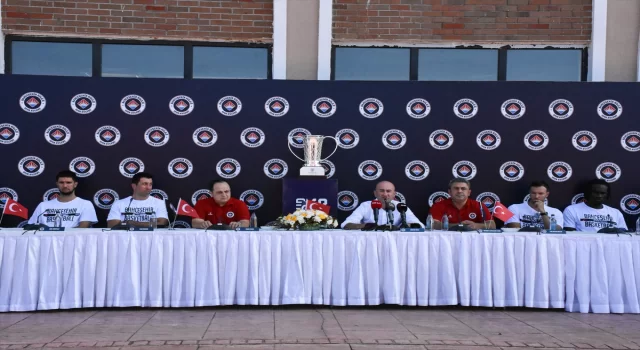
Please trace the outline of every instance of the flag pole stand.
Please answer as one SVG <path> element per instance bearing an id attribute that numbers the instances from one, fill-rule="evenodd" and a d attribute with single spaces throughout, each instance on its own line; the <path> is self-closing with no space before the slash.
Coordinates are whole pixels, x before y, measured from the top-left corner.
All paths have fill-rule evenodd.
<path id="1" fill-rule="evenodd" d="M 6 208 L 6 203 L 5 206 L 2 211 L 2 214 L 0 216 L 0 224 L 1 226 L 2 219 L 3 219 Z M 1 227 L 0 229 L 1 231 Z"/>
<path id="2" fill-rule="evenodd" d="M 175 223 L 177 220 L 178 210 L 172 206 L 172 208 L 174 212 L 174 217 L 173 224 L 170 224 L 169 226 L 169 230 L 175 230 Z M 179 200 L 178 204 L 180 203 L 181 199 L 180 197 Z"/>

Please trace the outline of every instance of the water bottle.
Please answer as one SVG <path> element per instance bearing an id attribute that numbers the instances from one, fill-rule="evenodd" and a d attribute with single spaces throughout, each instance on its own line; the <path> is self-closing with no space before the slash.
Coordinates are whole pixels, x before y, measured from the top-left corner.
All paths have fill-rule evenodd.
<path id="1" fill-rule="evenodd" d="M 54 218 L 54 227 L 58 228 L 61 227 L 62 227 L 62 217 L 60 213 L 61 212 L 57 212 Z"/>
<path id="2" fill-rule="evenodd" d="M 550 218 L 550 223 L 549 230 L 553 231 L 556 230 L 557 230 L 557 221 L 555 217 L 555 214 L 552 214 Z"/>
<path id="3" fill-rule="evenodd" d="M 636 225 L 635 230 L 636 235 L 640 235 L 640 215 L 636 221 Z"/>
<path id="4" fill-rule="evenodd" d="M 425 230 L 427 231 L 431 231 L 432 229 L 432 225 L 433 219 L 432 221 L 432 216 L 433 215 L 429 214 L 426 219 L 425 226 Z"/>
<path id="5" fill-rule="evenodd" d="M 250 226 L 251 228 L 255 228 L 258 227 L 258 223 L 256 213 L 255 215 L 255 212 L 251 214 L 250 221 Z"/>
<path id="6" fill-rule="evenodd" d="M 449 228 L 449 223 L 448 216 L 445 214 L 442 219 L 442 229 L 443 231 L 447 231 Z"/>
<path id="7" fill-rule="evenodd" d="M 151 212 L 149 218 L 149 227 L 153 229 L 157 229 L 157 218 L 155 212 Z"/>

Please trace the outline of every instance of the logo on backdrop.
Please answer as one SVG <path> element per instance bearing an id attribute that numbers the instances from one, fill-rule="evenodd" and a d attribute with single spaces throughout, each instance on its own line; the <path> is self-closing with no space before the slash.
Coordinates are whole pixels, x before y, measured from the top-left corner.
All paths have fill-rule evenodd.
<path id="1" fill-rule="evenodd" d="M 158 126 L 154 126 L 149 128 L 145 131 L 144 138 L 146 143 L 151 146 L 156 147 L 160 147 L 168 143 L 170 136 L 168 130 L 162 127 Z"/>
<path id="2" fill-rule="evenodd" d="M 176 158 L 169 162 L 168 167 L 168 171 L 170 175 L 176 178 L 186 178 L 192 173 L 193 169 L 193 165 L 188 159 L 184 158 Z"/>
<path id="3" fill-rule="evenodd" d="M 524 176 L 525 170 L 521 163 L 513 161 L 509 161 L 502 164 L 500 168 L 500 174 L 503 179 L 511 182 L 520 180 Z"/>
<path id="4" fill-rule="evenodd" d="M 200 127 L 193 132 L 192 138 L 195 144 L 201 147 L 208 147 L 212 146 L 216 143 L 218 136 L 215 130 L 209 127 Z"/>
<path id="5" fill-rule="evenodd" d="M 355 209 L 358 205 L 359 200 L 357 196 L 354 192 L 350 191 L 342 191 L 337 194 L 338 209 L 344 211 L 350 211 Z"/>
<path id="6" fill-rule="evenodd" d="M 336 169 L 334 163 L 328 160 L 321 160 L 320 163 L 320 165 L 324 168 L 325 172 L 325 176 L 328 178 L 331 178 L 335 173 Z"/>
<path id="7" fill-rule="evenodd" d="M 640 150 L 640 132 L 635 131 L 631 131 L 624 134 L 621 139 L 621 144 L 624 149 L 631 152 L 636 152 Z"/>
<path id="8" fill-rule="evenodd" d="M 166 201 L 169 199 L 167 194 L 165 191 L 158 189 L 153 189 L 150 191 L 150 195 L 160 200 Z"/>
<path id="9" fill-rule="evenodd" d="M 131 158 L 126 158 L 121 161 L 119 165 L 119 169 L 121 174 L 126 177 L 131 178 L 137 173 L 144 171 L 145 166 L 143 162 L 139 158 L 129 157 Z"/>
<path id="10" fill-rule="evenodd" d="M 439 129 L 432 132 L 429 137 L 429 141 L 432 147 L 439 150 L 443 150 L 449 148 L 453 144 L 454 138 L 452 134 L 448 131 L 444 129 Z"/>
<path id="11" fill-rule="evenodd" d="M 469 180 L 473 179 L 476 176 L 477 170 L 476 166 L 472 162 L 464 160 L 466 161 L 460 161 L 454 164 L 452 171 L 454 177 Z"/>
<path id="12" fill-rule="evenodd" d="M 128 95 L 123 98 L 120 103 L 121 110 L 125 113 L 131 115 L 137 115 L 141 113 L 145 110 L 146 106 L 146 102 L 142 97 L 138 95 L 132 94 L 133 95 Z"/>
<path id="13" fill-rule="evenodd" d="M 264 201 L 264 197 L 262 193 L 256 190 L 250 189 L 242 192 L 238 199 L 242 200 L 246 204 L 249 210 L 255 210 L 259 208 L 263 205 Z"/>
<path id="14" fill-rule="evenodd" d="M 255 148 L 260 146 L 264 143 L 265 139 L 265 133 L 261 129 L 252 127 L 245 129 L 241 132 L 240 138 L 241 142 L 246 146 L 251 148 Z"/>
<path id="15" fill-rule="evenodd" d="M 51 188 L 44 193 L 43 197 L 43 201 L 47 201 L 55 199 L 59 198 L 60 192 L 58 189 L 59 188 Z"/>
<path id="16" fill-rule="evenodd" d="M 361 177 L 366 180 L 373 180 L 378 179 L 381 175 L 383 170 L 381 164 L 374 160 L 367 160 L 360 163 L 358 168 L 358 172 Z"/>
<path id="17" fill-rule="evenodd" d="M 395 194 L 394 200 L 399 201 L 397 202 L 402 202 L 406 203 L 406 197 L 401 193 L 396 191 L 396 196 Z"/>
<path id="18" fill-rule="evenodd" d="M 275 117 L 279 117 L 283 116 L 288 113 L 289 108 L 289 104 L 287 100 L 281 97 L 277 96 L 268 99 L 265 103 L 265 109 L 266 113 L 270 115 Z"/>
<path id="19" fill-rule="evenodd" d="M 169 107 L 170 111 L 176 115 L 181 116 L 187 115 L 191 113 L 194 109 L 195 105 L 193 100 L 189 96 L 183 95 L 179 95 L 174 97 L 170 100 Z"/>
<path id="20" fill-rule="evenodd" d="M 492 130 L 484 130 L 479 133 L 476 138 L 477 145 L 481 148 L 485 150 L 491 150 L 495 149 L 500 145 L 501 141 L 501 137 L 496 131 Z"/>
<path id="21" fill-rule="evenodd" d="M 600 163 L 596 169 L 596 176 L 601 179 L 605 180 L 606 182 L 611 183 L 616 181 L 620 178 L 621 174 L 621 168 L 617 164 L 610 162 Z"/>
<path id="22" fill-rule="evenodd" d="M 21 96 L 19 100 L 20 107 L 25 111 L 31 113 L 36 113 L 42 111 L 46 106 L 46 100 L 43 95 L 36 92 L 29 92 Z"/>
<path id="23" fill-rule="evenodd" d="M 95 133 L 95 138 L 98 143 L 103 146 L 112 146 L 118 143 L 120 140 L 121 135 L 119 130 L 112 126 L 103 126 L 97 129 Z"/>
<path id="24" fill-rule="evenodd" d="M 212 195 L 211 190 L 207 189 L 201 189 L 194 192 L 191 198 L 192 205 L 196 205 L 197 201 L 204 200 L 210 198 L 212 198 Z"/>
<path id="25" fill-rule="evenodd" d="M 598 115 L 602 118 L 606 120 L 612 120 L 616 119 L 621 116 L 623 110 L 622 106 L 618 101 L 614 100 L 604 100 L 598 105 L 597 109 Z"/>
<path id="26" fill-rule="evenodd" d="M 571 204 L 577 204 L 583 202 L 587 201 L 586 200 L 583 193 L 579 193 L 572 197 Z"/>
<path id="27" fill-rule="evenodd" d="M 312 104 L 312 109 L 313 113 L 319 117 L 327 118 L 335 114 L 337 106 L 334 100 L 330 98 L 326 97 L 322 97 L 315 100 Z"/>
<path id="28" fill-rule="evenodd" d="M 540 130 L 532 130 L 525 135 L 524 139 L 524 143 L 526 147 L 532 150 L 536 150 L 537 151 L 546 148 L 549 142 L 549 138 L 547 134 Z"/>
<path id="29" fill-rule="evenodd" d="M 237 177 L 241 170 L 241 164 L 236 160 L 232 158 L 224 158 L 217 163 L 216 168 L 218 175 L 226 179 Z"/>
<path id="30" fill-rule="evenodd" d="M 575 148 L 581 151 L 587 151 L 591 150 L 596 146 L 597 142 L 597 138 L 595 134 L 589 131 L 584 130 L 578 132 L 573 135 L 572 139 L 572 143 Z"/>
<path id="31" fill-rule="evenodd" d="M 71 135 L 70 130 L 63 125 L 57 124 L 56 125 L 52 125 L 46 129 L 44 135 L 47 142 L 53 145 L 63 145 L 67 143 L 70 139 Z"/>
<path id="32" fill-rule="evenodd" d="M 640 196 L 636 194 L 628 194 L 623 197 L 620 202 L 620 206 L 623 212 L 628 214 L 635 215 L 640 214 Z"/>
<path id="33" fill-rule="evenodd" d="M 240 100 L 234 96 L 226 96 L 219 99 L 217 106 L 219 113 L 226 116 L 234 116 L 240 113 L 242 109 L 242 104 Z"/>
<path id="34" fill-rule="evenodd" d="M 288 170 L 288 166 L 286 162 L 280 159 L 271 159 L 264 164 L 263 168 L 265 175 L 272 179 L 279 179 L 283 177 L 287 174 Z"/>
<path id="35" fill-rule="evenodd" d="M 375 98 L 367 98 L 362 101 L 359 106 L 360 113 L 365 117 L 370 119 L 379 117 L 383 113 L 384 107 L 381 101 Z"/>
<path id="36" fill-rule="evenodd" d="M 299 148 L 303 148 L 304 138 L 304 136 L 312 135 L 310 131 L 304 128 L 296 128 L 292 130 L 291 130 L 288 135 L 289 144 L 294 147 Z"/>
<path id="37" fill-rule="evenodd" d="M 503 116 L 509 119 L 518 119 L 524 115 L 526 110 L 525 104 L 521 100 L 515 99 L 509 99 L 502 104 L 501 109 Z"/>
<path id="38" fill-rule="evenodd" d="M 446 192 L 441 191 L 437 191 L 430 195 L 428 201 L 430 207 L 434 205 L 434 204 L 446 199 L 450 198 L 450 195 Z"/>
<path id="39" fill-rule="evenodd" d="M 79 114 L 88 114 L 94 111 L 97 106 L 97 102 L 95 98 L 91 95 L 82 93 L 74 96 L 70 102 L 71 109 L 75 112 Z"/>
<path id="40" fill-rule="evenodd" d="M 479 194 L 476 198 L 477 201 L 483 204 L 489 209 L 489 211 L 493 212 L 496 203 L 501 201 L 498 195 L 492 192 L 484 192 Z"/>
<path id="41" fill-rule="evenodd" d="M 523 202 L 524 203 L 528 203 L 530 199 L 530 194 L 528 194 L 524 197 Z M 545 198 L 544 203 L 544 205 L 548 205 L 548 198 Z"/>
<path id="42" fill-rule="evenodd" d="M 408 163 L 405 168 L 405 173 L 408 178 L 415 181 L 419 181 L 424 179 L 430 174 L 430 169 L 426 162 L 424 162 L 419 160 L 415 160 Z"/>
<path id="43" fill-rule="evenodd" d="M 110 209 L 112 205 L 113 205 L 115 201 L 119 200 L 119 196 L 114 190 L 110 189 L 102 189 L 97 191 L 93 197 L 93 201 L 96 206 L 102 209 Z"/>
<path id="44" fill-rule="evenodd" d="M 82 178 L 87 177 L 94 173 L 96 167 L 94 161 L 87 157 L 77 157 L 72 160 L 69 164 L 69 170 L 75 172 L 78 177 Z"/>
<path id="45" fill-rule="evenodd" d="M 470 99 L 465 98 L 459 100 L 455 103 L 453 108 L 454 114 L 460 118 L 464 119 L 468 119 L 474 117 L 477 113 L 479 108 L 475 101 Z"/>
<path id="46" fill-rule="evenodd" d="M 178 221 L 174 221 L 173 226 L 173 228 L 179 228 L 186 229 L 191 228 L 191 225 L 185 221 L 181 220 L 176 220 Z"/>
<path id="47" fill-rule="evenodd" d="M 406 144 L 407 138 L 405 133 L 397 129 L 390 129 L 383 134 L 382 138 L 382 142 L 384 146 L 390 149 L 394 150 L 402 148 Z"/>
<path id="48" fill-rule="evenodd" d="M 572 168 L 567 162 L 558 161 L 549 165 L 547 169 L 547 173 L 550 179 L 557 182 L 562 182 L 566 181 L 571 177 L 572 173 Z"/>
<path id="49" fill-rule="evenodd" d="M 570 101 L 563 99 L 557 99 L 550 104 L 548 109 L 549 113 L 553 118 L 561 120 L 569 118 L 573 114 L 574 110 L 574 106 Z"/>
<path id="50" fill-rule="evenodd" d="M 335 137 L 338 141 L 338 146 L 344 149 L 349 149 L 353 148 L 358 145 L 359 141 L 359 135 L 355 130 L 351 129 L 342 129 L 336 133 Z"/>
<path id="51" fill-rule="evenodd" d="M 18 195 L 16 191 L 10 188 L 6 187 L 0 187 L 0 208 L 4 208 L 6 203 L 8 199 L 11 199 L 15 201 L 18 201 Z"/>
<path id="52" fill-rule="evenodd" d="M 44 171 L 45 167 L 45 163 L 41 158 L 34 156 L 28 156 L 23 158 L 19 161 L 18 168 L 21 173 L 26 176 L 30 177 L 34 177 L 40 175 Z"/>
<path id="53" fill-rule="evenodd" d="M 19 139 L 20 133 L 19 129 L 15 125 L 7 123 L 2 123 L 0 126 L 0 144 L 10 144 L 15 142 Z"/>
<path id="54" fill-rule="evenodd" d="M 431 111 L 431 107 L 430 103 L 426 100 L 421 98 L 415 98 L 408 102 L 406 106 L 406 111 L 409 116 L 416 119 L 421 119 L 429 115 L 430 111 Z"/>

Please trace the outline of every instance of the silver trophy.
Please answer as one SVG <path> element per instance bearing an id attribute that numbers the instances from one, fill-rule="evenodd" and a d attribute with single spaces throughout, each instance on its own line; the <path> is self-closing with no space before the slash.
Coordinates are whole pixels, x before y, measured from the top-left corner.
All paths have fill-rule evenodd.
<path id="1" fill-rule="evenodd" d="M 291 148 L 290 142 L 288 142 L 288 147 L 293 155 L 304 162 L 304 166 L 300 170 L 300 176 L 325 176 L 325 171 L 320 162 L 328 158 L 335 153 L 338 147 L 336 138 L 331 136 L 310 135 L 300 136 L 303 138 L 304 160 L 295 154 Z M 321 153 L 323 140 L 327 138 L 333 139 L 336 144 L 334 151 L 329 156 L 324 159 L 321 158 Z"/>

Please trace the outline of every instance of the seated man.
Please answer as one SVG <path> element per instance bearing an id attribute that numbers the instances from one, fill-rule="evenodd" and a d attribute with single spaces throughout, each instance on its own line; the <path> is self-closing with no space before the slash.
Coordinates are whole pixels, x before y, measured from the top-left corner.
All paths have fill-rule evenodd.
<path id="1" fill-rule="evenodd" d="M 40 203 L 29 220 L 28 224 L 43 224 L 54 228 L 56 219 L 55 214 L 61 215 L 61 227 L 70 228 L 88 228 L 93 224 L 97 223 L 97 216 L 93 205 L 90 201 L 79 198 L 75 194 L 75 190 L 78 184 L 76 174 L 70 170 L 65 170 L 58 173 L 56 177 L 56 185 L 60 193 L 58 197 L 54 199 Z"/>
<path id="2" fill-rule="evenodd" d="M 448 192 L 451 198 L 443 200 L 434 204 L 430 210 L 433 221 L 433 229 L 442 229 L 442 221 L 444 216 L 447 215 L 449 226 L 460 224 L 465 225 L 472 229 L 491 229 L 495 228 L 495 223 L 491 218 L 491 214 L 487 207 L 475 200 L 468 197 L 471 195 L 470 183 L 467 179 L 455 178 L 449 182 L 449 187 Z"/>
<path id="3" fill-rule="evenodd" d="M 610 197 L 610 184 L 601 179 L 595 179 L 588 182 L 584 189 L 584 194 L 585 202 L 580 203 L 568 206 L 564 211 L 564 229 L 567 231 L 575 231 L 596 232 L 603 228 L 613 227 L 627 230 L 627 226 L 621 212 L 617 209 L 611 207 L 604 204 L 604 201 Z"/>
<path id="4" fill-rule="evenodd" d="M 556 220 L 558 231 L 563 227 L 563 217 L 562 212 L 555 208 L 550 207 L 543 204 L 549 195 L 549 185 L 543 181 L 535 181 L 530 184 L 529 191 L 530 198 L 527 203 L 513 204 L 507 208 L 515 215 L 505 222 L 507 228 L 517 228 L 534 227 L 542 229 L 550 229 L 550 219 L 552 215 Z"/>
<path id="5" fill-rule="evenodd" d="M 371 207 L 371 201 L 368 201 L 361 203 L 341 225 L 342 229 L 360 229 L 364 228 L 366 224 L 379 225 L 384 225 L 388 224 L 388 219 L 384 209 L 380 210 L 377 223 L 374 220 L 374 213 Z M 376 184 L 374 192 L 375 198 L 382 202 L 389 201 L 394 204 L 396 208 L 393 212 L 393 225 L 396 227 L 400 226 L 401 222 L 401 216 L 397 209 L 398 201 L 393 200 L 396 195 L 395 186 L 390 182 L 386 181 L 382 181 Z M 409 208 L 408 210 L 407 208 L 406 217 L 407 224 L 418 224 L 422 227 L 424 227 L 420 221 Z"/>
<path id="6" fill-rule="evenodd" d="M 247 205 L 241 200 L 231 197 L 229 184 L 223 180 L 217 180 L 212 182 L 212 197 L 197 201 L 194 208 L 199 216 L 199 218 L 192 218 L 192 227 L 205 229 L 216 224 L 223 224 L 228 225 L 234 229 L 241 227 L 249 227 L 250 214 Z"/>
<path id="7" fill-rule="evenodd" d="M 168 224 L 168 215 L 165 202 L 150 195 L 153 185 L 153 177 L 150 173 L 140 172 L 133 176 L 131 185 L 133 192 L 132 196 L 116 201 L 112 206 L 107 218 L 107 227 L 111 228 L 121 223 L 125 223 L 132 226 L 139 227 L 149 227 L 152 214 L 156 217 L 158 226 L 163 226 Z"/>

